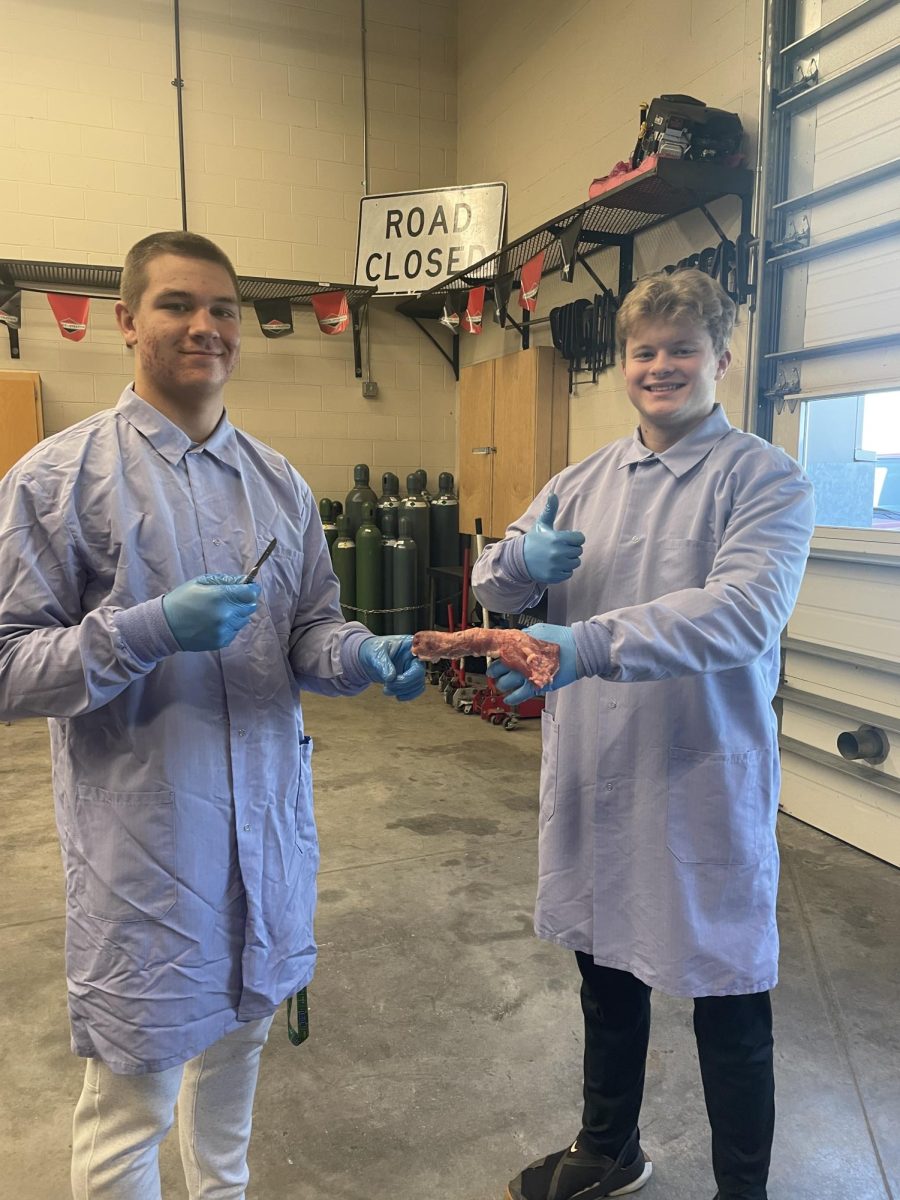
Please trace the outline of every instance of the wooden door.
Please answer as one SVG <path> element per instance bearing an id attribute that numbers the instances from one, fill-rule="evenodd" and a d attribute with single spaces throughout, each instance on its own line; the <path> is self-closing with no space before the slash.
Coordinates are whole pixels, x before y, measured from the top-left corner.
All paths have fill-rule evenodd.
<path id="1" fill-rule="evenodd" d="M 494 436 L 493 401 L 494 391 L 494 362 L 490 360 L 463 368 L 460 373 L 459 396 L 459 469 L 460 531 L 466 533 L 475 533 L 475 518 L 480 517 L 484 520 L 484 533 L 489 534 L 492 499 L 492 479 Z"/>
<path id="2" fill-rule="evenodd" d="M 16 371 L 1 371 L 0 376 L 0 478 L 20 459 L 43 438 L 43 425 L 40 401 L 40 377 L 36 372 Z"/>
<path id="3" fill-rule="evenodd" d="M 494 465 L 494 486 L 490 536 L 502 538 L 508 525 L 526 510 L 536 492 L 536 460 L 539 454 L 542 462 L 550 446 L 538 448 L 537 411 L 538 379 L 543 356 L 543 349 L 535 349 L 504 356 L 495 360 L 494 417 L 494 435 L 497 448 Z"/>

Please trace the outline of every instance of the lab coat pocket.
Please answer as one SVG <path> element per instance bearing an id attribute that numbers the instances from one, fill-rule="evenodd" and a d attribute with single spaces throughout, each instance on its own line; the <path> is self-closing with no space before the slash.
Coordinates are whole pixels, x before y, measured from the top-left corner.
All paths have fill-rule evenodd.
<path id="1" fill-rule="evenodd" d="M 73 899 L 92 917 L 111 922 L 147 921 L 162 918 L 174 905 L 177 898 L 177 872 L 174 793 L 170 791 L 140 792 L 115 792 L 89 785 L 78 785 L 75 797 L 72 826 L 69 832 L 70 861 L 72 868 Z"/>
<path id="2" fill-rule="evenodd" d="M 267 561 L 261 568 L 257 581 L 261 587 L 264 601 L 276 626 L 290 627 L 300 594 L 304 557 L 302 550 L 284 546 L 279 542 Z M 257 539 L 260 554 L 271 539 L 267 534 L 259 534 Z"/>
<path id="3" fill-rule="evenodd" d="M 719 547 L 716 543 L 692 539 L 662 537 L 657 540 L 653 548 L 653 553 L 647 556 L 655 585 L 655 594 L 659 596 L 675 590 L 704 586 L 710 573 Z"/>
<path id="4" fill-rule="evenodd" d="M 745 866 L 759 863 L 766 840 L 763 828 L 769 807 L 767 798 L 762 795 L 761 758 L 768 751 L 760 750 L 731 753 L 710 753 L 674 747 L 669 750 L 668 761 L 667 845 L 672 854 L 682 863 Z"/>
<path id="5" fill-rule="evenodd" d="M 317 841 L 312 802 L 312 779 L 311 760 L 313 749 L 313 742 L 310 736 L 305 736 L 300 743 L 300 776 L 295 809 L 295 843 L 300 853 L 311 857 L 317 849 Z"/>
<path id="6" fill-rule="evenodd" d="M 558 769 L 559 737 L 559 725 L 552 714 L 545 709 L 541 714 L 542 750 L 540 781 L 540 823 L 544 823 L 552 818 L 556 810 Z"/>

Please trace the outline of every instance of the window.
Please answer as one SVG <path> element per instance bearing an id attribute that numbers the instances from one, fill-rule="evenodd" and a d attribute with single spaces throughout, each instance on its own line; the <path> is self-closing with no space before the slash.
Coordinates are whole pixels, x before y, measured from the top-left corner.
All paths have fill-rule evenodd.
<path id="1" fill-rule="evenodd" d="M 819 525 L 900 530 L 900 391 L 887 391 L 807 401 L 802 406 L 800 430 L 800 458 L 814 484 L 816 492 L 817 521 Z"/>

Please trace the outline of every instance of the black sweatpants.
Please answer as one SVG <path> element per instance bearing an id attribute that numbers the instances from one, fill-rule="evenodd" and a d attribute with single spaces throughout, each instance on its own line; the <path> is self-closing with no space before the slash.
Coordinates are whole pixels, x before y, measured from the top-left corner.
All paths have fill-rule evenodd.
<path id="1" fill-rule="evenodd" d="M 712 1162 L 720 1200 L 765 1200 L 774 1126 L 774 1091 L 772 1017 L 769 992 L 746 995 L 694 999 L 694 1026 L 707 1111 L 712 1132 Z M 629 973 L 595 964 L 589 955 L 575 953 L 582 976 L 581 1000 L 585 1026 L 583 1127 L 578 1144 L 590 1152 L 616 1157 L 631 1138 L 637 1140 L 651 1018 L 651 988 Z"/>

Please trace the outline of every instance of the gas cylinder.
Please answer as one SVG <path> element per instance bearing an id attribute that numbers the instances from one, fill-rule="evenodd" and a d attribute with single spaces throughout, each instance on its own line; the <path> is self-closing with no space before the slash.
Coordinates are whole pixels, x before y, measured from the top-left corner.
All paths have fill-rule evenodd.
<path id="1" fill-rule="evenodd" d="M 356 549 L 354 539 L 350 532 L 350 519 L 343 514 L 337 518 L 337 528 L 336 537 L 331 549 L 332 563 L 340 585 L 340 598 L 342 611 L 346 620 L 356 620 L 355 606 L 356 602 Z"/>
<path id="2" fill-rule="evenodd" d="M 376 521 L 384 536 L 385 530 L 383 519 L 384 510 L 396 509 L 400 506 L 399 481 L 397 475 L 391 472 L 385 472 L 382 478 L 382 493 L 376 503 Z M 396 536 L 396 528 L 393 536 Z"/>
<path id="3" fill-rule="evenodd" d="M 400 501 L 400 521 L 405 517 L 410 521 L 410 533 L 416 545 L 417 580 L 416 585 L 417 622 L 415 628 L 420 629 L 427 628 L 430 624 L 427 608 L 429 591 L 430 533 L 429 503 L 418 492 L 418 473 L 414 472 L 407 476 L 407 496 Z"/>
<path id="4" fill-rule="evenodd" d="M 333 517 L 335 521 L 343 514 L 344 510 L 343 503 L 339 500 L 333 500 L 332 503 L 333 513 Z"/>
<path id="5" fill-rule="evenodd" d="M 378 499 L 369 484 L 369 468 L 367 464 L 357 464 L 354 468 L 354 487 L 346 496 L 345 511 L 351 522 L 350 529 L 354 538 L 362 518 L 361 507 L 363 503 L 370 502 L 374 506 Z"/>
<path id="6" fill-rule="evenodd" d="M 453 490 L 454 479 L 452 473 L 444 472 L 439 475 L 439 494 L 432 500 L 430 508 L 430 543 L 431 563 L 432 567 L 458 567 L 460 562 L 459 535 L 459 504 Z M 460 590 L 454 576 L 437 574 L 435 578 L 436 604 L 435 623 L 441 627 L 447 626 L 447 606 L 454 601 Z"/>
<path id="7" fill-rule="evenodd" d="M 337 535 L 337 529 L 332 501 L 327 498 L 322 498 L 319 503 L 319 512 L 328 548 L 330 553 L 333 544 Z"/>
<path id="8" fill-rule="evenodd" d="M 428 489 L 427 473 L 425 469 L 420 468 L 415 472 L 417 493 L 423 497 L 426 501 L 431 502 L 432 497 Z"/>
<path id="9" fill-rule="evenodd" d="M 375 611 L 384 607 L 383 600 L 383 561 L 382 534 L 374 521 L 375 507 L 372 502 L 364 502 L 361 506 L 361 522 L 356 534 L 356 591 L 357 619 L 366 624 L 373 634 L 380 635 L 383 631 L 382 613 Z"/>
<path id="10" fill-rule="evenodd" d="M 411 634 L 416 632 L 418 610 L 416 609 L 417 569 L 418 550 L 413 536 L 413 522 L 410 516 L 401 510 L 398 523 L 399 533 L 392 554 L 393 569 L 392 576 L 392 590 L 393 608 L 405 611 L 394 611 L 393 632 L 399 634 Z"/>
<path id="11" fill-rule="evenodd" d="M 393 575 L 394 567 L 393 556 L 399 532 L 398 526 L 399 502 L 397 506 L 385 508 L 381 515 L 383 578 L 383 608 L 388 610 L 394 608 L 393 587 Z M 383 633 L 388 634 L 396 633 L 392 612 L 386 612 L 383 617 Z"/>

